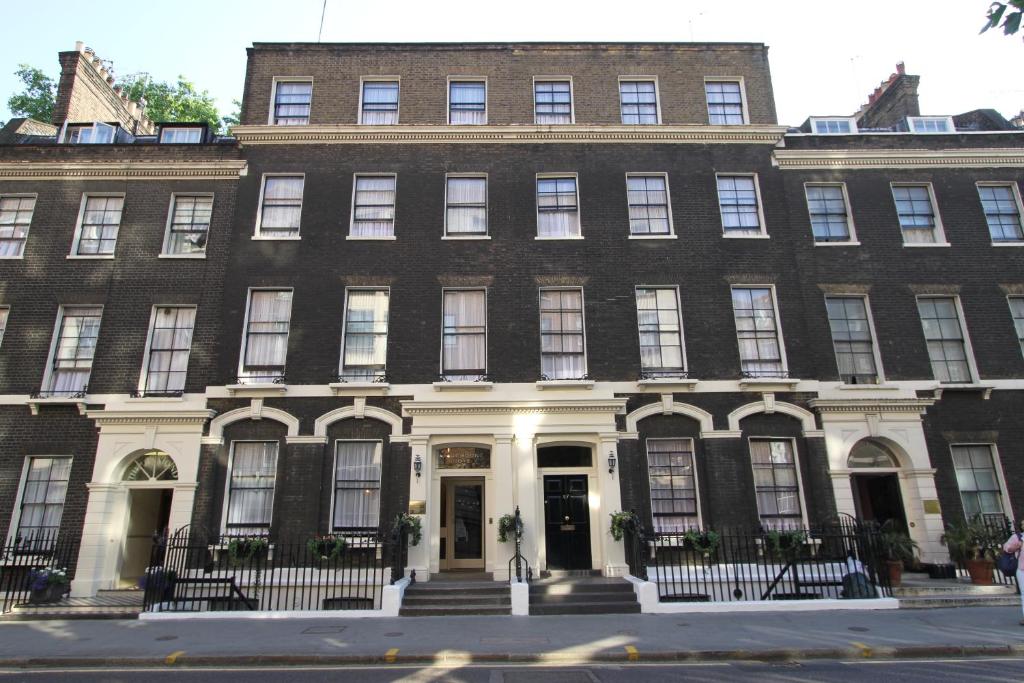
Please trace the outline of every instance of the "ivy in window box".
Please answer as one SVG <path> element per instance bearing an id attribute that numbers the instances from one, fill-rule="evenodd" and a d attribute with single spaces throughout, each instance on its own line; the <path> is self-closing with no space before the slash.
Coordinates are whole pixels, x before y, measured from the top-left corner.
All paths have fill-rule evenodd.
<path id="1" fill-rule="evenodd" d="M 700 553 L 706 557 L 714 553 L 720 545 L 720 535 L 716 532 L 712 530 L 707 530 L 702 532 L 694 531 L 689 531 L 684 534 L 684 548 L 690 550 Z"/>
<path id="2" fill-rule="evenodd" d="M 318 536 L 308 541 L 307 548 L 312 556 L 322 561 L 335 561 L 339 559 L 344 551 L 348 544 L 346 539 L 342 536 L 330 535 Z"/>
<path id="3" fill-rule="evenodd" d="M 614 540 L 618 541 L 622 540 L 625 532 L 628 528 L 634 532 L 641 528 L 641 523 L 639 517 L 633 512 L 627 512 L 619 511 L 611 513 L 611 525 L 610 532 Z"/>
<path id="4" fill-rule="evenodd" d="M 417 516 L 406 513 L 399 513 L 395 518 L 394 525 L 395 531 L 399 533 L 410 533 L 410 545 L 415 546 L 419 544 L 422 538 L 422 526 L 421 519 Z"/>
<path id="5" fill-rule="evenodd" d="M 227 552 L 229 561 L 232 565 L 237 566 L 257 558 L 265 553 L 269 547 L 269 543 L 265 538 L 255 537 L 237 537 L 229 540 L 227 544 Z"/>
<path id="6" fill-rule="evenodd" d="M 808 539 L 806 532 L 799 530 L 769 530 L 764 535 L 764 543 L 772 557 L 784 557 L 790 559 L 794 558 L 805 545 Z"/>

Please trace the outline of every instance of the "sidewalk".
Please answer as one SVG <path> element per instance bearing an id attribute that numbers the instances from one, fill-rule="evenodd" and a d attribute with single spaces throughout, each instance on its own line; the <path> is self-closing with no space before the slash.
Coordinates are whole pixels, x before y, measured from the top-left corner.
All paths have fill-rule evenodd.
<path id="1" fill-rule="evenodd" d="M 621 661 L 843 659 L 988 655 L 1024 655 L 1024 627 L 1019 626 L 1020 610 L 1006 607 L 860 612 L 834 612 L 528 617 L 429 617 L 421 618 L 138 621 L 45 621 L 0 623 L 0 666 L 115 666 L 318 664 L 520 662 L 575 663 Z"/>

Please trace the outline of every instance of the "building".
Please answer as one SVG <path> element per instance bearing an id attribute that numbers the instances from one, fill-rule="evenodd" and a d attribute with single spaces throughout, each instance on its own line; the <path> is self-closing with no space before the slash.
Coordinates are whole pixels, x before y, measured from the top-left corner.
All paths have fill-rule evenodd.
<path id="1" fill-rule="evenodd" d="M 111 89 L 76 98 L 63 90 L 106 80 L 85 48 L 61 55 L 63 117 L 46 136 L 18 121 L 0 155 L 0 234 L 4 336 L 0 350 L 0 501 L 0 525 L 12 539 L 53 531 L 82 536 L 74 588 L 79 595 L 136 580 L 148 562 L 151 531 L 190 524 L 211 534 L 298 538 L 387 527 L 399 511 L 421 516 L 425 542 L 411 549 L 409 565 L 420 576 L 472 567 L 506 578 L 511 550 L 496 541 L 497 519 L 519 507 L 527 528 L 523 553 L 537 569 L 596 569 L 612 577 L 628 572 L 622 548 L 609 534 L 611 513 L 634 509 L 655 529 L 813 527 L 841 515 L 905 522 L 925 561 L 943 561 L 942 524 L 977 513 L 1021 516 L 1024 478 L 1024 279 L 1021 183 L 1024 178 L 1024 136 L 988 109 L 956 117 L 919 115 L 916 78 L 899 69 L 856 115 L 812 117 L 800 128 L 778 126 L 764 44 L 256 44 L 249 51 L 241 122 L 227 139 L 190 126 L 150 123 Z"/>

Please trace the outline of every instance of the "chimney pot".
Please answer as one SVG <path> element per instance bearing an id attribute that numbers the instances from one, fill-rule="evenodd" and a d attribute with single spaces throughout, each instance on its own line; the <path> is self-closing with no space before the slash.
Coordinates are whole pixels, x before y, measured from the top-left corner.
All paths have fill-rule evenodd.
<path id="1" fill-rule="evenodd" d="M 75 44 L 75 51 L 81 53 L 85 52 L 85 45 L 83 41 L 76 41 Z"/>

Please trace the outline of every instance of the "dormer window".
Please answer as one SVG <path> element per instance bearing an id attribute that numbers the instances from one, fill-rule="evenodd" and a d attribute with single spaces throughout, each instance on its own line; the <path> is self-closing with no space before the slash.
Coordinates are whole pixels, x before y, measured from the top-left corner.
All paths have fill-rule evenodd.
<path id="1" fill-rule="evenodd" d="M 99 122 L 81 124 L 65 124 L 62 142 L 69 144 L 109 144 L 115 141 L 117 126 Z"/>
<path id="2" fill-rule="evenodd" d="M 159 140 L 159 144 L 201 144 L 203 141 L 204 126 L 161 126 Z"/>
<path id="3" fill-rule="evenodd" d="M 821 135 L 831 134 L 829 135 L 855 134 L 859 132 L 854 118 L 850 117 L 832 117 L 822 118 L 812 117 L 810 120 L 813 133 Z"/>
<path id="4" fill-rule="evenodd" d="M 907 117 L 907 123 L 909 131 L 913 133 L 922 133 L 926 134 L 955 132 L 955 126 L 951 116 L 942 116 L 938 117 Z"/>

